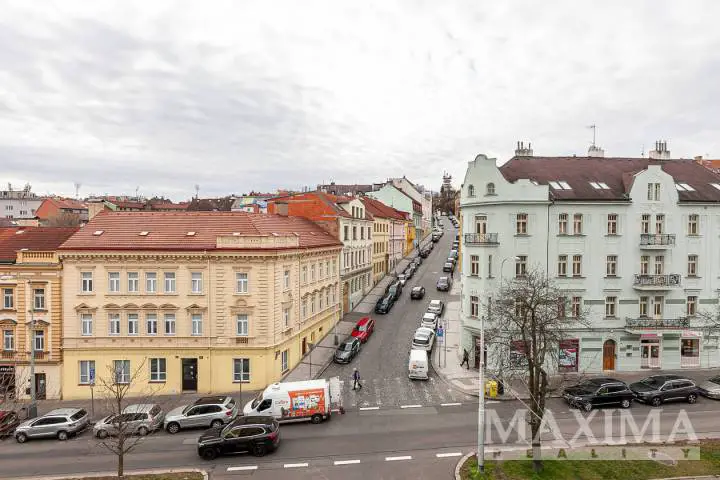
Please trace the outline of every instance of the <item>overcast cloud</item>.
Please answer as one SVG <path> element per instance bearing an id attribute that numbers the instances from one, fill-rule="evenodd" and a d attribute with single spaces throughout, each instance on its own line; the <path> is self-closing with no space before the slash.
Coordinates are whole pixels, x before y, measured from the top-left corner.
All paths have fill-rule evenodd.
<path id="1" fill-rule="evenodd" d="M 57 1 L 53 9 L 44 2 L 23 0 L 4 2 L 0 12 L 0 182 L 31 183 L 37 192 L 73 195 L 73 182 L 82 182 L 81 193 L 133 193 L 138 185 L 142 194 L 188 199 L 198 183 L 203 196 L 298 187 L 333 180 L 339 183 L 366 183 L 402 175 L 437 190 L 445 169 L 461 180 L 466 163 L 480 152 L 508 159 L 517 140 L 531 141 L 537 155 L 584 154 L 593 135 L 587 125 L 598 124 L 598 142 L 609 156 L 637 156 L 659 139 L 667 139 L 673 156 L 707 155 L 720 159 L 720 1 L 479 1 L 247 1 Z"/>

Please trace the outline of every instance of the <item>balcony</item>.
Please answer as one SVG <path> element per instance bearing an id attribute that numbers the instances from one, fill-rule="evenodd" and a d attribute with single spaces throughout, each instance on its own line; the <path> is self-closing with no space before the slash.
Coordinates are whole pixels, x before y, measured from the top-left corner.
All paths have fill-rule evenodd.
<path id="1" fill-rule="evenodd" d="M 654 330 L 665 329 L 672 329 L 674 330 L 688 328 L 690 325 L 689 319 L 685 317 L 668 319 L 670 318 L 658 318 L 642 317 L 640 318 L 626 318 L 626 328 L 637 329 L 650 329 Z"/>
<path id="2" fill-rule="evenodd" d="M 662 250 L 674 247 L 676 238 L 675 234 L 641 234 L 640 243 L 640 248 L 647 250 Z"/>
<path id="3" fill-rule="evenodd" d="M 681 286 L 681 274 L 652 275 L 634 274 L 633 288 L 637 290 L 659 291 L 672 289 Z"/>
<path id="4" fill-rule="evenodd" d="M 487 245 L 494 246 L 499 245 L 498 237 L 498 233 L 465 233 L 464 236 L 464 243 L 468 245 Z"/>

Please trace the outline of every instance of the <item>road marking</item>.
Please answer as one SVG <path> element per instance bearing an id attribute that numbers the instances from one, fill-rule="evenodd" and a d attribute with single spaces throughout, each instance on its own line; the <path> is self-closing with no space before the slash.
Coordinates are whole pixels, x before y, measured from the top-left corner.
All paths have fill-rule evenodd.
<path id="1" fill-rule="evenodd" d="M 400 407 L 401 409 L 412 408 L 420 408 L 423 406 L 418 404 L 414 404 L 412 405 L 401 405 Z"/>
<path id="2" fill-rule="evenodd" d="M 381 407 L 377 406 L 374 406 L 370 407 L 360 407 L 359 409 L 360 411 L 373 410 L 377 410 Z"/>
<path id="3" fill-rule="evenodd" d="M 352 460 L 340 460 L 334 461 L 334 465 L 342 465 L 357 464 L 361 463 L 359 459 L 354 459 Z"/>
<path id="4" fill-rule="evenodd" d="M 410 455 L 406 456 L 388 457 L 385 458 L 386 461 L 395 461 L 408 460 L 412 460 L 412 456 L 408 456 Z"/>
<path id="5" fill-rule="evenodd" d="M 451 406 L 459 406 L 463 405 L 459 402 L 454 402 L 450 403 L 442 403 L 440 406 L 446 407 Z"/>
<path id="6" fill-rule="evenodd" d="M 308 463 L 290 463 L 288 464 L 284 464 L 284 468 L 294 468 L 307 467 L 308 465 Z"/>
<path id="7" fill-rule="evenodd" d="M 449 453 L 437 453 L 436 456 L 438 458 L 454 457 L 458 457 L 462 455 L 462 453 L 460 452 L 451 452 Z"/>
<path id="8" fill-rule="evenodd" d="M 238 467 L 229 467 L 228 466 L 227 471 L 240 471 L 257 470 L 259 466 L 240 466 Z"/>

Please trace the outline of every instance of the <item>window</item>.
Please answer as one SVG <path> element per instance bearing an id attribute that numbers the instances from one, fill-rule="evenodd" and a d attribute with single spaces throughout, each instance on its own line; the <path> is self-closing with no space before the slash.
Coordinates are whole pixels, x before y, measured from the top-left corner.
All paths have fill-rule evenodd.
<path id="1" fill-rule="evenodd" d="M 109 292 L 114 293 L 118 293 L 120 290 L 120 272 L 110 272 L 108 275 L 108 286 Z"/>
<path id="2" fill-rule="evenodd" d="M 138 314 L 133 313 L 127 315 L 128 321 L 128 335 L 137 335 L 139 332 L 139 318 Z"/>
<path id="3" fill-rule="evenodd" d="M 286 290 L 290 289 L 290 270 L 285 270 L 283 274 L 283 286 L 284 290 Z"/>
<path id="4" fill-rule="evenodd" d="M 176 289 L 176 274 L 173 272 L 164 272 L 164 293 L 175 293 Z"/>
<path id="5" fill-rule="evenodd" d="M 479 256 L 477 255 L 471 255 L 470 259 L 471 263 L 471 271 L 470 275 L 473 276 L 478 276 L 479 274 Z"/>
<path id="6" fill-rule="evenodd" d="M 697 255 L 688 255 L 688 277 L 697 277 Z"/>
<path id="7" fill-rule="evenodd" d="M 616 311 L 617 297 L 611 296 L 605 298 L 605 317 L 616 317 Z"/>
<path id="8" fill-rule="evenodd" d="M 606 258 L 606 276 L 611 277 L 615 277 L 617 274 L 617 263 L 618 257 L 615 255 L 608 255 Z"/>
<path id="9" fill-rule="evenodd" d="M 149 293 L 156 293 L 157 291 L 157 273 L 153 272 L 150 272 L 146 273 L 146 292 Z"/>
<path id="10" fill-rule="evenodd" d="M 663 234 L 664 230 L 664 226 L 665 216 L 664 214 L 657 214 L 656 217 L 656 229 L 655 233 L 658 234 Z"/>
<path id="11" fill-rule="evenodd" d="M 526 235 L 528 231 L 528 215 L 525 213 L 519 213 L 516 217 L 516 235 Z"/>
<path id="12" fill-rule="evenodd" d="M 348 241 L 349 239 L 349 226 L 345 225 L 344 228 L 344 241 Z"/>
<path id="13" fill-rule="evenodd" d="M 198 336 L 203 334 L 203 323 L 202 314 L 196 313 L 191 315 L 191 335 Z"/>
<path id="14" fill-rule="evenodd" d="M 479 314 L 479 297 L 475 296 L 470 296 L 470 316 L 474 318 L 478 318 Z"/>
<path id="15" fill-rule="evenodd" d="M 81 335 L 86 336 L 92 335 L 93 331 L 93 319 L 92 314 L 80 314 L 81 324 Z"/>
<path id="16" fill-rule="evenodd" d="M 562 235 L 566 235 L 568 232 L 568 214 L 566 213 L 560 213 L 558 219 L 558 234 Z"/>
<path id="17" fill-rule="evenodd" d="M 248 273 L 236 273 L 236 293 L 248 293 Z"/>
<path id="18" fill-rule="evenodd" d="M 283 319 L 285 328 L 288 328 L 290 325 L 290 310 L 289 308 L 285 308 L 284 310 L 283 308 Z M 321 293 L 320 298 L 320 305 L 322 309 L 322 305 L 323 297 Z"/>
<path id="19" fill-rule="evenodd" d="M 565 318 L 566 316 L 566 311 L 567 297 L 561 296 L 559 297 L 558 298 L 558 318 Z"/>
<path id="20" fill-rule="evenodd" d="M 146 324 L 147 334 L 152 335 L 156 335 L 158 332 L 157 315 L 153 313 L 148 313 L 146 316 Z"/>
<path id="21" fill-rule="evenodd" d="M 688 218 L 688 235 L 695 236 L 699 235 L 699 215 L 695 214 L 690 214 Z"/>
<path id="22" fill-rule="evenodd" d="M 139 276 L 138 272 L 128 272 L 127 274 L 128 286 L 128 292 L 134 293 L 139 291 Z"/>
<path id="23" fill-rule="evenodd" d="M 94 383 L 95 377 L 95 361 L 91 360 L 80 360 L 79 363 L 79 383 L 85 385 L 89 384 Z"/>
<path id="24" fill-rule="evenodd" d="M 661 296 L 656 296 L 654 299 L 654 312 L 655 318 L 662 318 L 663 312 L 663 297 Z"/>
<path id="25" fill-rule="evenodd" d="M 332 304 L 335 304 L 336 302 L 336 293 L 335 286 L 332 286 L 331 289 L 331 298 Z"/>
<path id="26" fill-rule="evenodd" d="M 486 194 L 489 195 L 494 195 L 496 194 L 495 189 L 495 184 L 493 183 L 488 183 L 486 186 Z"/>
<path id="27" fill-rule="evenodd" d="M 281 353 L 281 371 L 284 372 L 288 371 L 288 356 L 289 350 L 283 350 Z"/>
<path id="28" fill-rule="evenodd" d="M 33 347 L 35 352 L 43 352 L 45 344 L 45 336 L 43 330 L 34 330 L 34 343 Z"/>
<path id="29" fill-rule="evenodd" d="M 581 235 L 583 231 L 583 215 L 581 214 L 575 213 L 573 219 L 573 233 L 576 235 Z"/>
<path id="30" fill-rule="evenodd" d="M 488 255 L 488 271 L 487 269 L 488 274 L 488 278 L 492 278 L 493 276 L 493 255 Z"/>
<path id="31" fill-rule="evenodd" d="M 644 256 L 641 256 L 640 265 L 640 275 L 648 275 L 649 273 L 649 265 L 650 257 L 646 255 L 642 255 Z"/>
<path id="32" fill-rule="evenodd" d="M 312 264 L 310 267 L 310 281 L 313 282 L 316 280 L 316 268 L 315 264 Z"/>
<path id="33" fill-rule="evenodd" d="M 686 311 L 688 316 L 692 316 L 696 315 L 697 311 L 698 296 L 688 296 L 687 299 L 687 311 Z"/>
<path id="34" fill-rule="evenodd" d="M 120 335 L 120 314 L 116 313 L 108 313 L 109 335 Z"/>
<path id="35" fill-rule="evenodd" d="M 617 235 L 618 231 L 617 227 L 618 225 L 618 215 L 616 214 L 608 214 L 607 219 L 607 235 Z"/>
<path id="36" fill-rule="evenodd" d="M 329 308 L 332 305 L 330 299 L 330 294 L 331 288 L 327 288 L 326 291 L 326 304 Z"/>
<path id="37" fill-rule="evenodd" d="M 307 266 L 303 266 L 302 269 L 302 283 L 305 284 L 307 283 Z"/>
<path id="38" fill-rule="evenodd" d="M 468 188 L 468 197 L 474 197 L 475 195 L 475 190 L 474 185 L 469 185 Z"/>
<path id="39" fill-rule="evenodd" d="M 362 227 L 360 227 L 360 239 L 363 240 L 365 239 L 365 229 Z"/>
<path id="40" fill-rule="evenodd" d="M 352 238 L 353 240 L 357 240 L 357 228 L 358 227 L 354 226 L 352 228 Z"/>
<path id="41" fill-rule="evenodd" d="M 572 267 L 572 273 L 574 277 L 578 277 L 582 275 L 582 255 L 575 255 L 573 256 Z"/>
<path id="42" fill-rule="evenodd" d="M 237 358 L 233 360 L 233 382 L 250 382 L 250 362 L 249 358 Z"/>
<path id="43" fill-rule="evenodd" d="M 642 317 L 647 317 L 648 313 L 649 297 L 645 296 L 641 296 L 639 300 L 639 316 Z"/>
<path id="44" fill-rule="evenodd" d="M 650 215 L 648 214 L 643 214 L 641 218 L 641 233 L 644 234 L 649 234 L 650 232 L 649 223 L 650 225 Z"/>
<path id="45" fill-rule="evenodd" d="M 166 382 L 166 358 L 150 358 L 150 382 Z"/>
<path id="46" fill-rule="evenodd" d="M 475 233 L 482 234 L 486 234 L 487 232 L 487 216 L 485 215 L 479 215 L 475 216 Z"/>
<path id="47" fill-rule="evenodd" d="M 191 292 L 194 294 L 201 294 L 203 290 L 203 279 L 202 272 L 191 272 Z"/>
<path id="48" fill-rule="evenodd" d="M 46 306 L 45 301 L 45 288 L 37 288 L 33 289 L 34 299 L 34 310 L 45 310 Z"/>
<path id="49" fill-rule="evenodd" d="M 658 255 L 659 256 L 655 256 L 655 275 L 663 275 L 664 273 L 664 256 Z"/>
<path id="50" fill-rule="evenodd" d="M 113 360 L 115 376 L 115 382 L 119 384 L 128 384 L 130 381 L 130 360 Z"/>
<path id="51" fill-rule="evenodd" d="M 14 307 L 14 290 L 10 288 L 7 288 L 3 289 L 3 308 L 6 309 L 13 309 Z"/>
<path id="52" fill-rule="evenodd" d="M 647 200 L 652 201 L 660 201 L 660 183 L 647 183 Z"/>
<path id="53" fill-rule="evenodd" d="M 3 330 L 3 350 L 8 351 L 13 351 L 14 349 L 14 334 L 13 330 Z"/>
<path id="54" fill-rule="evenodd" d="M 307 318 L 307 298 L 305 298 L 302 300 L 301 309 L 301 319 L 303 319 L 303 320 Z"/>
<path id="55" fill-rule="evenodd" d="M 310 299 L 310 313 L 312 316 L 315 312 L 316 308 L 316 295 L 314 294 L 313 293 Z M 357 291 L 358 287 L 357 286 L 358 282 L 356 281 L 359 279 L 352 279 L 352 284 L 351 291 L 353 292 Z"/>
<path id="56" fill-rule="evenodd" d="M 558 276 L 561 277 L 567 276 L 567 270 L 568 256 L 566 255 L 559 255 L 558 260 Z"/>
<path id="57" fill-rule="evenodd" d="M 236 336 L 249 336 L 249 318 L 247 314 L 238 314 L 236 317 Z"/>
<path id="58" fill-rule="evenodd" d="M 571 314 L 573 318 L 577 318 L 580 317 L 581 311 L 581 297 L 575 296 L 576 297 L 572 297 L 571 308 Z"/>
<path id="59" fill-rule="evenodd" d="M 165 335 L 174 335 L 176 331 L 176 319 L 175 314 L 164 314 L 164 319 Z"/>
<path id="60" fill-rule="evenodd" d="M 89 293 L 93 292 L 93 276 L 92 272 L 81 272 L 81 289 L 83 293 Z"/>
<path id="61" fill-rule="evenodd" d="M 517 256 L 515 266 L 516 273 L 516 277 L 524 277 L 527 273 L 527 256 Z"/>

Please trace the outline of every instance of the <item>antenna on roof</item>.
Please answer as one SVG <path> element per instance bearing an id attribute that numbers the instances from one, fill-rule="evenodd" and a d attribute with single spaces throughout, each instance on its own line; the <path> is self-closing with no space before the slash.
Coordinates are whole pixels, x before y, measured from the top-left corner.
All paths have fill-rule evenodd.
<path id="1" fill-rule="evenodd" d="M 591 125 L 586 128 L 592 129 L 593 131 L 593 135 L 592 144 L 593 148 L 596 144 L 596 132 L 597 126 L 594 124 Z"/>
<path id="2" fill-rule="evenodd" d="M 139 186 L 136 186 L 135 193 L 135 197 L 136 199 L 140 197 L 138 197 L 139 191 Z"/>
<path id="3" fill-rule="evenodd" d="M 641 156 L 643 159 L 645 155 L 644 148 L 644 144 L 642 144 L 641 151 Z"/>
<path id="4" fill-rule="evenodd" d="M 81 183 L 77 182 L 74 183 L 75 191 L 75 198 L 78 199 L 79 197 L 79 190 L 81 186 Z"/>
<path id="5" fill-rule="evenodd" d="M 195 184 L 194 186 L 196 193 L 196 199 L 200 198 L 199 197 L 200 184 L 199 186 L 199 184 Z"/>

